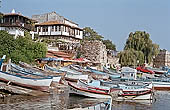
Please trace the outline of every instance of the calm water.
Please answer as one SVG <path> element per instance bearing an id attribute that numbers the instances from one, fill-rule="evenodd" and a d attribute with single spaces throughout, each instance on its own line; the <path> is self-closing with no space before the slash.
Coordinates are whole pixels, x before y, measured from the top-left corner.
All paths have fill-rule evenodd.
<path id="1" fill-rule="evenodd" d="M 75 96 L 70 96 L 70 98 L 67 94 L 57 95 L 53 95 L 55 94 L 48 96 L 35 97 L 29 96 L 12 96 L 7 98 L 1 99 L 0 100 L 0 110 L 24 110 L 48 110 L 66 110 L 67 108 L 82 107 L 87 106 L 97 103 L 104 100 L 100 99 L 102 100 L 91 98 L 87 98 Z M 113 102 L 112 110 L 170 110 L 170 92 L 160 91 L 158 92 L 156 92 L 156 100 L 155 102 L 145 101 L 139 101 L 133 102 L 135 101 L 125 102 L 127 101 L 121 102 Z"/>

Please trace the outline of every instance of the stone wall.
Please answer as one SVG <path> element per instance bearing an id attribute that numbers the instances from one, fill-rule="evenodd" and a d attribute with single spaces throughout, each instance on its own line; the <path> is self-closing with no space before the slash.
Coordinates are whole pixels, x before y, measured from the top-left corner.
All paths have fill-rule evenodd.
<path id="1" fill-rule="evenodd" d="M 157 68 L 164 66 L 170 66 L 170 52 L 169 52 L 166 50 L 160 50 L 160 53 L 155 57 L 153 61 L 153 66 L 155 67 L 159 67 Z"/>
<path id="2" fill-rule="evenodd" d="M 81 49 L 81 53 L 83 54 L 82 56 L 87 59 L 93 62 L 93 63 L 100 64 L 101 67 L 98 68 L 102 70 L 102 66 L 105 66 L 107 63 L 107 55 L 106 46 L 100 41 L 86 41 L 84 42 L 83 43 Z"/>

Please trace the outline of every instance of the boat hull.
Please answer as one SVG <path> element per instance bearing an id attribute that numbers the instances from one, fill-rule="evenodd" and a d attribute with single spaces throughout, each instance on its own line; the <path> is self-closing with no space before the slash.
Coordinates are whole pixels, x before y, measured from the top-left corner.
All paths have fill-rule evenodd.
<path id="1" fill-rule="evenodd" d="M 66 74 L 65 77 L 65 79 L 70 81 L 77 82 L 79 79 L 87 81 L 88 79 L 88 75 L 76 74 Z"/>
<path id="2" fill-rule="evenodd" d="M 115 100 L 152 100 L 153 98 L 153 97 L 152 93 L 150 93 L 146 94 L 137 96 L 120 96 Z"/>
<path id="3" fill-rule="evenodd" d="M 97 98 L 112 98 L 109 94 L 105 93 L 106 94 L 102 93 L 92 92 L 91 90 L 91 92 L 87 89 L 88 90 L 78 88 L 70 83 L 69 82 L 70 92 L 68 93 L 75 94 L 76 94 L 88 97 Z"/>
<path id="4" fill-rule="evenodd" d="M 170 82 L 153 82 L 153 86 L 155 90 L 170 90 Z"/>
<path id="5" fill-rule="evenodd" d="M 52 78 L 45 78 L 37 79 L 39 78 L 35 79 L 37 78 L 24 77 L 17 75 L 12 74 L 0 71 L 0 79 L 1 81 L 10 82 L 17 85 L 24 87 L 30 88 L 42 91 L 49 92 L 49 88 L 51 84 L 52 80 Z"/>

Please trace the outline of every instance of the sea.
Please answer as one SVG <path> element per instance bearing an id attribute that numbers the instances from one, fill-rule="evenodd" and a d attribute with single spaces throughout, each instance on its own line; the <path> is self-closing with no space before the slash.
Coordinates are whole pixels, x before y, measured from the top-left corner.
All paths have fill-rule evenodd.
<path id="1" fill-rule="evenodd" d="M 83 107 L 87 107 L 101 102 L 105 100 L 101 99 L 98 99 L 90 98 L 74 95 L 69 96 L 68 94 L 49 94 L 51 95 L 41 96 L 30 96 L 14 95 L 3 98 L 0 98 L 0 110 L 64 110 Z M 152 101 L 147 100 L 137 101 L 113 101 L 112 106 L 112 110 L 170 110 L 170 91 L 156 91 L 155 94 L 155 99 Z"/>

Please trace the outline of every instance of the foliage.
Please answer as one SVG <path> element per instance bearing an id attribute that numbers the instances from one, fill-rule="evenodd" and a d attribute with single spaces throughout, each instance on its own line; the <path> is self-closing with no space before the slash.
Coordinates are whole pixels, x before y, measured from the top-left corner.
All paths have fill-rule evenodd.
<path id="1" fill-rule="evenodd" d="M 103 40 L 103 42 L 106 46 L 106 49 L 115 50 L 116 50 L 116 45 L 111 42 L 113 41 L 109 40 Z"/>
<path id="2" fill-rule="evenodd" d="M 130 50 L 125 50 L 121 52 L 118 54 L 119 58 L 119 63 L 123 66 L 135 66 L 133 65 L 137 66 L 135 65 L 140 65 L 144 63 L 144 54 L 140 51 L 136 51 L 133 49 L 128 49 Z"/>
<path id="3" fill-rule="evenodd" d="M 122 54 L 123 54 L 127 52 L 132 51 L 132 52 L 126 54 L 130 54 L 133 55 L 132 56 L 127 55 L 125 55 L 127 59 L 127 60 L 123 58 L 124 59 L 120 59 L 120 63 L 123 64 L 125 63 L 126 64 L 125 62 L 129 62 L 128 64 L 130 64 L 135 60 L 133 59 L 129 59 L 132 57 L 137 59 L 144 63 L 144 62 L 148 63 L 152 63 L 151 62 L 154 56 L 156 56 L 159 52 L 159 45 L 155 44 L 153 44 L 151 38 L 150 40 L 150 35 L 144 31 L 145 32 L 137 31 L 134 33 L 130 33 L 125 45 L 124 50 L 124 52 L 119 53 Z M 134 55 L 131 54 L 133 53 L 135 53 L 131 50 L 137 51 L 138 55 Z M 122 57 L 122 55 L 119 56 Z"/>
<path id="4" fill-rule="evenodd" d="M 18 36 L 17 39 L 14 39 L 14 37 L 6 32 L 7 31 L 0 31 L 0 56 L 5 55 L 3 54 L 7 55 L 7 59 L 11 58 L 13 62 L 18 63 L 20 61 L 26 62 L 28 63 L 32 63 L 35 59 L 45 57 L 47 49 L 46 45 L 43 43 L 37 42 L 33 42 L 29 36 L 28 32 L 27 34 L 26 32 L 25 37 Z"/>
<path id="5" fill-rule="evenodd" d="M 98 33 L 89 27 L 85 27 L 84 29 L 83 27 L 83 39 L 86 40 L 100 40 L 100 41 L 104 38 L 102 37 L 104 36 L 98 35 Z"/>

